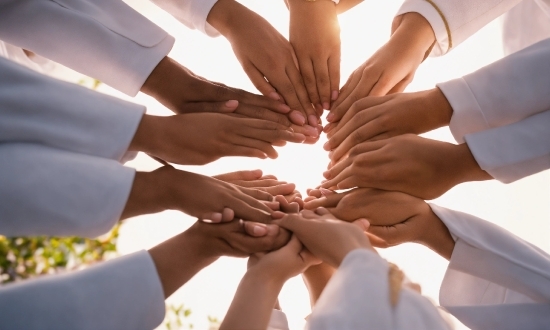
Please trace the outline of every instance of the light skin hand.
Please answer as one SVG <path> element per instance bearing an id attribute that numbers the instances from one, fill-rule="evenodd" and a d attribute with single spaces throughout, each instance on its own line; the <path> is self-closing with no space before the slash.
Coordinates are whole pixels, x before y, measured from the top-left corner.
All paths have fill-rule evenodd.
<path id="1" fill-rule="evenodd" d="M 201 270 L 222 256 L 246 257 L 252 253 L 275 250 L 285 245 L 289 239 L 288 231 L 279 231 L 277 226 L 251 223 L 247 223 L 251 228 L 257 226 L 266 230 L 263 234 L 252 237 L 245 233 L 242 222 L 234 221 L 218 225 L 211 225 L 198 221 L 186 231 L 148 250 L 155 264 L 163 289 L 166 299 Z M 267 233 L 267 226 L 278 230 Z"/>
<path id="2" fill-rule="evenodd" d="M 446 226 L 433 212 L 427 203 L 421 199 L 403 193 L 366 188 L 357 188 L 343 193 L 335 193 L 327 197 L 322 197 L 304 204 L 307 209 L 314 209 L 320 207 L 326 208 L 339 218 L 348 221 L 353 221 L 359 218 L 367 218 L 370 223 L 368 233 L 377 237 L 370 241 L 375 246 L 383 248 L 409 242 L 420 243 L 430 248 L 448 260 L 454 248 L 454 242 Z"/>
<path id="3" fill-rule="evenodd" d="M 339 92 L 340 76 L 340 31 L 336 6 L 332 1 L 321 1 L 309 2 L 301 0 L 288 0 L 290 15 L 290 42 L 296 53 L 301 73 L 311 101 L 320 115 L 324 109 L 330 109 L 331 102 L 336 100 Z M 316 115 L 308 120 L 316 127 Z"/>
<path id="4" fill-rule="evenodd" d="M 272 222 L 273 223 L 292 232 L 312 254 L 324 262 L 333 267 L 337 268 L 348 253 L 358 248 L 373 249 L 370 243 L 364 232 L 365 228 L 368 228 L 368 221 L 359 219 L 358 224 L 363 224 L 363 229 L 356 225 L 344 222 L 337 219 L 325 209 L 320 208 L 314 211 L 304 210 L 299 214 L 290 214 Z"/>
<path id="5" fill-rule="evenodd" d="M 296 193 L 295 184 L 284 182 L 286 181 L 279 181 L 276 176 L 268 175 L 264 176 L 261 170 L 254 170 L 252 171 L 240 171 L 217 175 L 213 177 L 219 180 L 223 181 L 242 187 L 250 188 L 264 191 L 273 196 L 282 195 L 293 195 Z"/>
<path id="6" fill-rule="evenodd" d="M 195 113 L 193 114 L 179 115 L 164 117 L 144 115 L 128 150 L 133 151 L 142 151 L 169 162 L 187 165 L 202 165 L 227 156 L 241 156 L 263 158 L 277 158 L 278 154 L 273 147 L 284 145 L 287 141 L 291 142 L 300 143 L 305 140 L 305 135 L 293 132 L 283 125 L 268 121 L 257 119 L 233 117 L 225 114 L 207 113 Z"/>
<path id="7" fill-rule="evenodd" d="M 406 13 L 403 17 L 395 32 L 387 43 L 380 48 L 373 56 L 352 73 L 341 90 L 338 98 L 334 103 L 326 120 L 332 123 L 339 121 L 345 113 L 356 101 L 367 96 L 382 96 L 403 91 L 413 78 L 416 70 L 423 60 L 427 52 L 436 40 L 433 31 L 427 20 L 417 13 Z"/>
<path id="8" fill-rule="evenodd" d="M 334 150 L 334 159 L 339 159 L 349 151 L 353 146 L 366 141 L 374 141 L 408 133 L 421 134 L 437 128 L 449 125 L 454 110 L 438 87 L 434 89 L 415 93 L 401 93 L 378 97 L 367 97 L 355 102 L 339 123 L 330 124 L 326 129 L 329 140 L 324 147 L 327 151 Z"/>
<path id="9" fill-rule="evenodd" d="M 229 309 L 220 327 L 221 330 L 226 329 L 266 329 L 268 325 L 271 314 L 279 293 L 283 285 L 288 279 L 301 273 L 308 267 L 318 261 L 312 254 L 305 250 L 299 240 L 293 237 L 285 246 L 278 250 L 261 256 L 257 262 L 249 269 L 243 278 L 239 286 Z"/>
<path id="10" fill-rule="evenodd" d="M 237 2 L 233 0 L 220 0 L 213 6 L 206 20 L 223 35 L 227 38 L 231 44 L 237 58 L 252 82 L 259 91 L 273 100 L 283 100 L 293 110 L 289 114 L 290 119 L 294 124 L 302 125 L 308 122 L 308 115 L 316 115 L 301 76 L 293 49 L 289 42 L 264 19 Z M 316 126 L 317 122 L 309 124 Z"/>
<path id="11" fill-rule="evenodd" d="M 127 202 L 122 214 L 121 219 L 139 215 L 161 212 L 165 210 L 177 210 L 195 217 L 219 223 L 223 218 L 236 218 L 265 223 L 271 222 L 273 210 L 264 202 L 272 202 L 272 196 L 268 193 L 259 190 L 237 186 L 209 177 L 184 171 L 177 170 L 168 165 L 151 172 L 136 172 L 133 185 Z"/>
<path id="12" fill-rule="evenodd" d="M 459 183 L 470 181 L 479 181 L 493 179 L 490 175 L 481 169 L 466 144 L 458 145 L 424 138 L 410 134 L 379 141 L 361 143 L 350 150 L 348 157 L 337 163 L 335 158 L 332 162 L 333 166 L 323 174 L 327 180 L 320 186 L 327 189 L 335 188 L 344 189 L 356 187 L 375 188 L 384 190 L 399 191 L 424 199 L 435 199 Z"/>

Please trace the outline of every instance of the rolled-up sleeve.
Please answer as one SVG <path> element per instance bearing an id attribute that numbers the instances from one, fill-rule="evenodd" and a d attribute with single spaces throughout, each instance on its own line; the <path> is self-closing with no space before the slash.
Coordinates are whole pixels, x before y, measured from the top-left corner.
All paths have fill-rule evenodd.
<path id="1" fill-rule="evenodd" d="M 182 23 L 191 29 L 195 29 L 211 37 L 220 36 L 219 32 L 207 22 L 207 18 L 210 11 L 217 2 L 219 0 L 150 0 L 172 15 Z"/>

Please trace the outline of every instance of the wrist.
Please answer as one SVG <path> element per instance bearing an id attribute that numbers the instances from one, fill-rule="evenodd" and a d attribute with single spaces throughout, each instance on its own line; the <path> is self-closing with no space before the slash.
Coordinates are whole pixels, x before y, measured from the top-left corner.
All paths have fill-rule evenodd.
<path id="1" fill-rule="evenodd" d="M 429 248 L 446 259 L 450 260 L 455 244 L 454 240 L 446 226 L 432 210 L 430 206 L 426 203 L 426 209 L 421 216 L 424 217 L 423 222 L 430 225 L 428 231 L 424 231 L 421 238 L 418 243 L 422 244 Z"/>
<path id="2" fill-rule="evenodd" d="M 260 263 L 248 269 L 245 275 L 248 279 L 250 281 L 256 282 L 272 290 L 280 291 L 286 281 L 291 277 L 279 271 L 274 271 L 273 267 L 263 267 Z"/>
<path id="3" fill-rule="evenodd" d="M 390 42 L 394 41 L 400 44 L 404 44 L 409 48 L 415 49 L 422 58 L 423 59 L 428 55 L 426 54 L 432 47 L 436 41 L 434 32 L 429 22 L 421 15 L 417 13 L 411 12 L 403 14 L 403 15 L 399 25 L 390 39 Z"/>
<path id="4" fill-rule="evenodd" d="M 480 167 L 470 150 L 467 144 L 463 143 L 464 144 L 454 145 L 453 144 L 455 157 L 453 162 L 455 166 L 454 172 L 457 174 L 457 184 L 460 183 L 472 181 L 481 181 L 494 179 L 489 174 Z"/>
<path id="5" fill-rule="evenodd" d="M 423 93 L 422 98 L 425 103 L 424 108 L 431 112 L 429 118 L 433 120 L 434 129 L 441 127 L 448 126 L 450 122 L 453 113 L 453 109 L 445 96 L 440 89 L 436 87 Z"/>
<path id="6" fill-rule="evenodd" d="M 161 117 L 144 114 L 137 128 L 133 138 L 128 148 L 128 151 L 139 151 L 154 154 L 157 149 L 158 141 L 157 132 L 163 132 L 160 121 Z"/>
<path id="7" fill-rule="evenodd" d="M 218 0 L 209 13 L 207 17 L 207 22 L 215 28 L 221 34 L 228 39 L 230 38 L 231 34 L 235 29 L 236 23 L 246 21 L 245 17 L 249 11 L 247 8 L 236 1 L 232 0 Z"/>
<path id="8" fill-rule="evenodd" d="M 145 214 L 157 213 L 166 210 L 162 205 L 164 199 L 159 189 L 160 188 L 155 176 L 154 172 L 136 172 L 130 193 L 124 209 L 121 216 L 121 219 L 132 217 Z"/>

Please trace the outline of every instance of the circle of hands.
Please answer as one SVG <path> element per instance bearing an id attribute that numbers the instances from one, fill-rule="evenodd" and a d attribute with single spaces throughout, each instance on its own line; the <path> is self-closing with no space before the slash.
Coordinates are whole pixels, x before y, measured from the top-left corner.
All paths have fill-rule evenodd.
<path id="1" fill-rule="evenodd" d="M 487 173 L 477 171 L 472 155 L 463 146 L 422 138 L 417 135 L 449 124 L 452 111 L 446 99 L 438 89 L 414 93 L 402 93 L 434 42 L 417 42 L 420 38 L 410 38 L 409 33 L 423 24 L 414 13 L 401 16 L 393 22 L 391 39 L 369 59 L 357 68 L 340 89 L 340 31 L 337 18 L 338 10 L 331 1 L 287 1 L 290 8 L 290 39 L 286 39 L 261 17 L 234 1 L 219 1 L 207 19 L 230 43 L 245 72 L 262 95 L 258 95 L 201 78 L 168 58 L 160 62 L 144 86 L 144 90 L 179 115 L 169 117 L 144 116 L 133 145 L 137 150 L 144 151 L 167 165 L 155 171 L 155 184 L 166 181 L 170 187 L 164 197 L 166 208 L 176 209 L 199 218 L 196 228 L 218 237 L 220 255 L 263 256 L 260 260 L 278 260 L 269 251 L 283 254 L 293 273 L 299 273 L 321 260 L 336 267 L 350 249 L 393 246 L 405 242 L 418 242 L 433 248 L 438 237 L 451 235 L 424 200 L 437 198 L 454 186 L 466 180 L 484 179 Z M 324 131 L 329 139 L 324 146 L 330 160 L 322 183 L 302 196 L 295 186 L 258 170 L 237 172 L 208 177 L 176 170 L 167 163 L 202 165 L 227 156 L 241 156 L 273 159 L 279 156 L 273 146 L 284 146 L 287 142 L 315 144 Z M 216 17 L 238 12 L 240 20 L 229 20 Z M 326 109 L 328 124 L 323 127 L 320 117 Z M 150 132 L 157 132 L 159 138 L 151 139 Z M 183 95 L 173 89 L 188 91 Z M 180 202 L 185 193 L 185 206 Z"/>

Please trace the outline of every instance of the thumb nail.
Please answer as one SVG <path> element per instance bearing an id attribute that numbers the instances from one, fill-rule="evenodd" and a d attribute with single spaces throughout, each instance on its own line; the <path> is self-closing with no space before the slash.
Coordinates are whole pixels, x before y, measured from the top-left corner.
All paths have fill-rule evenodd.
<path id="1" fill-rule="evenodd" d="M 238 100 L 230 100 L 226 102 L 225 101 L 225 106 L 231 109 L 233 109 L 237 108 L 239 104 Z"/>

